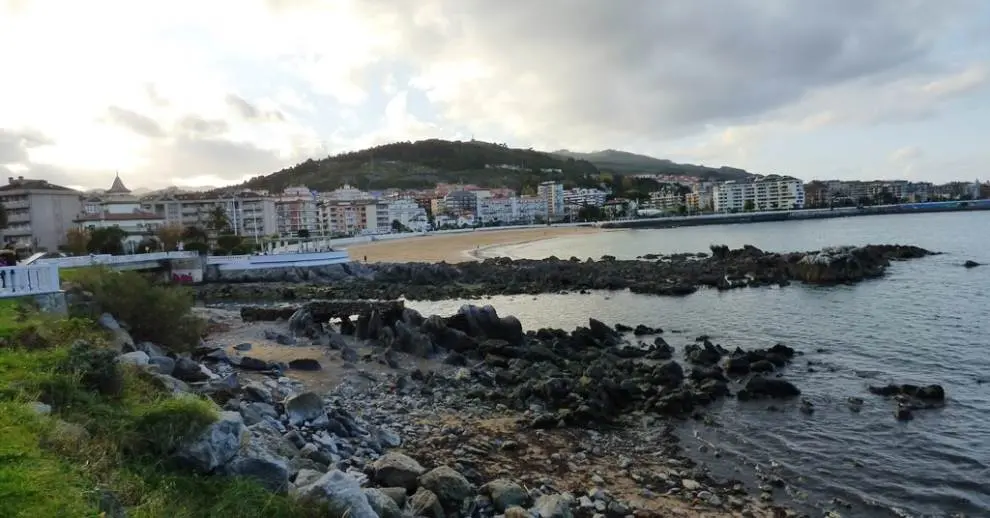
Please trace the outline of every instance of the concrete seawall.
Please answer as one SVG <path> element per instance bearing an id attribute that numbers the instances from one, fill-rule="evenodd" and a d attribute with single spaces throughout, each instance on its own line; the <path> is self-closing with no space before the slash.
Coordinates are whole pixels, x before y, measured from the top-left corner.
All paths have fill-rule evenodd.
<path id="1" fill-rule="evenodd" d="M 794 220 L 819 219 L 895 214 L 907 214 L 990 210 L 990 200 L 975 200 L 962 202 L 940 202 L 864 207 L 848 207 L 829 209 L 818 209 L 707 215 L 627 220 L 601 223 L 601 227 L 614 229 L 629 228 L 671 228 L 689 226 L 751 223 Z"/>

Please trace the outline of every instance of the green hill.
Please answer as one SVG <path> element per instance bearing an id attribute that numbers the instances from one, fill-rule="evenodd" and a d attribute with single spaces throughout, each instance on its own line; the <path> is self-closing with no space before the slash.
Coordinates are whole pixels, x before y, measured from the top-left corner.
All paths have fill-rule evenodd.
<path id="1" fill-rule="evenodd" d="M 559 156 L 530 149 L 516 149 L 499 144 L 476 141 L 451 141 L 432 139 L 414 142 L 398 142 L 316 160 L 309 160 L 266 176 L 255 177 L 244 184 L 245 188 L 278 191 L 290 185 L 305 185 L 316 190 L 331 190 L 347 182 L 360 189 L 371 190 L 389 188 L 420 188 L 433 187 L 437 182 L 474 184 L 487 187 L 534 188 L 539 182 L 552 179 L 565 181 L 570 184 L 596 182 L 599 171 L 592 163 L 579 159 Z"/>
<path id="2" fill-rule="evenodd" d="M 660 174 L 683 175 L 718 181 L 737 180 L 745 179 L 753 175 L 745 170 L 728 167 L 711 167 L 699 165 L 675 163 L 669 160 L 656 158 L 644 155 L 609 149 L 590 153 L 583 153 L 559 150 L 552 153 L 561 157 L 588 161 L 603 171 L 621 174 Z"/>

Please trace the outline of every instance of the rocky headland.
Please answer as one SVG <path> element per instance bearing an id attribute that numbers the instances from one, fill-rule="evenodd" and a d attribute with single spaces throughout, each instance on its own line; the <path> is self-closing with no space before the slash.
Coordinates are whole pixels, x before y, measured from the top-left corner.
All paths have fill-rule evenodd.
<path id="1" fill-rule="evenodd" d="M 705 287 L 722 290 L 764 286 L 785 286 L 795 281 L 816 284 L 853 283 L 882 276 L 892 261 L 920 258 L 934 253 L 915 246 L 893 245 L 870 245 L 859 247 L 834 247 L 811 252 L 771 253 L 749 246 L 734 250 L 722 245 L 711 247 L 711 254 L 648 255 L 634 260 L 620 260 L 607 255 L 597 260 L 547 258 L 542 260 L 516 260 L 500 258 L 454 264 L 403 263 L 349 264 L 320 267 L 218 273 L 208 277 L 209 283 L 198 288 L 200 299 L 208 300 L 381 299 L 437 300 L 475 298 L 492 295 L 535 294 L 627 289 L 635 293 L 671 296 L 687 295 Z"/>

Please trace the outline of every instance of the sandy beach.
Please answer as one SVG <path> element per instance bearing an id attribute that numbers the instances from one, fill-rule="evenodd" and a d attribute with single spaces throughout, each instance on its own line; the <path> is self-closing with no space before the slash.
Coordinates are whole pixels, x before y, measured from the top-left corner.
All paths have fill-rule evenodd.
<path id="1" fill-rule="evenodd" d="M 372 262 L 444 262 L 453 263 L 476 260 L 471 254 L 474 250 L 492 246 L 517 244 L 558 237 L 601 232 L 597 227 L 548 227 L 547 228 L 493 231 L 481 231 L 456 234 L 434 235 L 356 245 L 347 248 L 352 260 Z"/>

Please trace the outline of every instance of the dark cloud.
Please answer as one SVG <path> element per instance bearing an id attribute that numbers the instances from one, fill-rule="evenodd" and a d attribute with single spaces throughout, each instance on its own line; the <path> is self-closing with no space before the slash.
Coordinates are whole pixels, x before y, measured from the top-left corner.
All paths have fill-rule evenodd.
<path id="1" fill-rule="evenodd" d="M 240 117 L 246 120 L 279 122 L 285 120 L 284 114 L 277 110 L 266 111 L 261 109 L 242 98 L 234 94 L 228 94 L 225 99 L 228 106 Z"/>
<path id="2" fill-rule="evenodd" d="M 229 129 L 229 124 L 223 120 L 209 120 L 196 115 L 187 115 L 178 121 L 176 126 L 179 131 L 196 136 L 207 137 L 215 137 L 226 133 Z"/>
<path id="3" fill-rule="evenodd" d="M 130 110 L 115 106 L 110 106 L 107 110 L 107 119 L 112 123 L 126 128 L 137 134 L 150 138 L 163 138 L 167 135 L 164 130 L 156 121 L 149 117 Z"/>
<path id="4" fill-rule="evenodd" d="M 408 56 L 424 67 L 436 62 L 474 58 L 492 73 L 466 85 L 453 97 L 438 100 L 451 118 L 464 122 L 504 119 L 506 115 L 523 116 L 527 128 L 535 134 L 565 133 L 575 135 L 625 134 L 678 135 L 707 125 L 745 122 L 802 99 L 812 91 L 873 77 L 881 84 L 894 77 L 937 68 L 931 56 L 939 40 L 979 5 L 975 0 L 926 1 L 922 0 L 837 0 L 826 2 L 796 2 L 788 0 L 693 0 L 689 2 L 646 0 L 607 2 L 599 0 L 504 0 L 426 0 L 417 3 L 400 0 L 369 0 L 360 7 L 398 33 Z M 435 24 L 422 13 L 426 5 L 445 19 Z"/>

